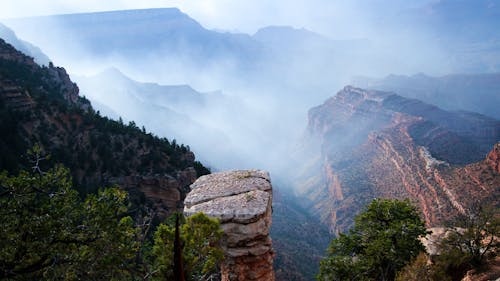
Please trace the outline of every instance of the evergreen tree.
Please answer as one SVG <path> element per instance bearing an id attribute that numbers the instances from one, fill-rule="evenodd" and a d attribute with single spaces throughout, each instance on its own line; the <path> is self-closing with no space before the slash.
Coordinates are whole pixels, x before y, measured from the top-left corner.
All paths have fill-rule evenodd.
<path id="1" fill-rule="evenodd" d="M 354 228 L 346 234 L 340 234 L 338 238 L 332 240 L 329 249 L 329 255 L 321 262 L 318 280 L 394 280 L 397 272 L 420 253 L 426 250 L 418 238 L 427 235 L 426 228 L 416 208 L 407 200 L 403 201 L 382 199 L 374 199 L 363 212 L 356 216 Z"/>
<path id="2" fill-rule="evenodd" d="M 72 185 L 69 170 L 61 166 L 57 166 L 45 172 L 41 171 L 37 163 L 33 168 L 33 172 L 22 171 L 16 176 L 9 176 L 6 172 L 0 173 L 0 279 L 31 280 L 41 279 L 48 280 L 116 280 L 131 279 L 132 261 L 137 251 L 138 247 L 135 237 L 137 231 L 130 217 L 124 215 L 127 210 L 127 194 L 115 188 L 104 189 L 97 194 L 91 195 L 82 201 Z"/>
<path id="3" fill-rule="evenodd" d="M 167 223 L 173 219 L 168 219 L 166 224 L 160 224 L 155 233 L 154 244 L 152 253 L 154 258 L 155 277 L 159 280 L 164 280 L 165 276 L 169 280 L 175 280 L 181 274 L 174 272 L 180 268 L 179 264 L 174 264 L 178 260 L 175 256 L 177 252 L 177 256 L 182 255 L 184 274 L 185 272 L 185 279 L 196 281 L 209 280 L 218 270 L 218 266 L 223 257 L 223 253 L 220 244 L 223 232 L 217 219 L 212 219 L 201 213 L 186 218 L 179 230 L 179 237 L 180 243 L 176 244 L 177 237 L 174 223 Z M 182 215 L 174 215 L 175 221 L 182 218 Z M 178 250 L 182 244 L 182 253 L 178 253 Z"/>

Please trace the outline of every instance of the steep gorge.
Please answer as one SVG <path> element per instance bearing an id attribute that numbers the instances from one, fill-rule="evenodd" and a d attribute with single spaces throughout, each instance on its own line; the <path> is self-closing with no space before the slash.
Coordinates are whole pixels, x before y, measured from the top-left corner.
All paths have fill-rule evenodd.
<path id="1" fill-rule="evenodd" d="M 461 213 L 465 213 L 475 204 L 497 203 L 500 186 L 500 176 L 498 172 L 498 151 L 500 144 L 495 144 L 500 138 L 500 122 L 482 115 L 463 112 L 449 112 L 413 99 L 404 98 L 388 92 L 368 91 L 351 87 L 346 87 L 334 97 L 309 112 L 308 138 L 312 138 L 319 146 L 313 147 L 315 163 L 298 173 L 296 188 L 300 194 L 309 198 L 313 209 L 330 228 L 334 232 L 343 231 L 350 227 L 354 215 L 373 198 L 409 198 L 419 206 L 429 227 L 437 225 Z M 485 156 L 494 146 L 493 150 L 485 161 Z"/>

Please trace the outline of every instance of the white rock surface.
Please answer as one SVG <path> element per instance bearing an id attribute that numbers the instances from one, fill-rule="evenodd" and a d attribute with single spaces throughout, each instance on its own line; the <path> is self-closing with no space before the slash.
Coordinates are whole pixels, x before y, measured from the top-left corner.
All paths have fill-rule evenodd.
<path id="1" fill-rule="evenodd" d="M 261 170 L 246 170 L 242 171 L 229 171 L 202 176 L 191 185 L 191 192 L 186 196 L 184 212 L 187 216 L 202 212 L 209 216 L 220 219 L 224 235 L 223 247 L 225 252 L 225 259 L 222 265 L 222 280 L 236 280 L 240 281 L 249 280 L 274 280 L 273 262 L 274 252 L 272 248 L 272 242 L 269 236 L 269 229 L 271 225 L 272 209 L 272 187 L 269 173 Z"/>

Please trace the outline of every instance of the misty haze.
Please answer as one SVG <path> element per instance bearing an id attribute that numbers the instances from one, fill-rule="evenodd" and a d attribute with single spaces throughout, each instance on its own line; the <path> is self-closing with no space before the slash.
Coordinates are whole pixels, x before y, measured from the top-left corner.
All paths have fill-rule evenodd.
<path id="1" fill-rule="evenodd" d="M 25 112 L 37 108 L 39 91 L 45 87 L 32 83 L 56 83 L 46 92 L 61 91 L 70 108 L 81 110 L 73 114 L 52 106 L 43 114 L 49 128 L 45 133 L 36 133 L 45 121 L 26 121 L 28 117 L 3 117 L 1 129 L 18 131 L 2 135 L 1 151 L 5 153 L 0 169 L 13 173 L 24 167 L 12 164 L 23 148 L 37 144 L 56 156 L 54 162 L 68 166 L 80 192 L 92 194 L 102 185 L 114 184 L 130 193 L 136 223 L 144 223 L 137 210 L 152 210 L 151 224 L 156 226 L 174 212 L 192 208 L 189 190 L 211 184 L 197 179 L 203 173 L 251 169 L 269 171 L 270 178 L 252 170 L 249 176 L 272 182 L 273 219 L 270 235 L 275 253 L 273 277 L 267 280 L 314 280 L 331 239 L 352 229 L 355 217 L 375 198 L 410 200 L 419 212 L 426 227 L 443 227 L 453 219 L 472 214 L 476 205 L 492 206 L 498 218 L 500 183 L 500 3 L 492 0 L 455 0 L 297 1 L 195 1 L 110 1 L 106 3 L 75 1 L 59 5 L 44 0 L 28 9 L 29 2 L 8 1 L 4 12 L 0 12 L 0 38 L 34 60 L 49 77 L 20 80 L 13 76 L 25 68 L 3 63 L 0 73 L 0 90 L 5 116 L 21 108 Z M 172 151 L 162 148 L 161 157 L 153 155 L 156 148 L 143 147 L 142 136 L 126 140 L 115 126 L 154 138 L 173 146 Z M 117 125 L 101 125 L 112 133 L 80 133 L 77 128 L 99 128 L 84 117 L 89 113 Z M 0 52 L 0 59 L 22 61 L 6 49 Z M 126 167 L 108 168 L 116 162 L 133 163 Z M 118 152 L 107 153 L 102 141 Z M 226 264 L 215 276 L 226 276 Z"/>

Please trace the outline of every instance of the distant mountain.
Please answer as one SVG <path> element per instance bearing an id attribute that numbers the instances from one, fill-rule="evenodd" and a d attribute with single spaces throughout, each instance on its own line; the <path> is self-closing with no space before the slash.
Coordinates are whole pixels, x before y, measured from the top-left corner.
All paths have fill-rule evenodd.
<path id="1" fill-rule="evenodd" d="M 49 65 L 50 60 L 39 48 L 25 41 L 19 39 L 14 32 L 6 26 L 0 23 L 0 38 L 13 46 L 18 50 L 19 50 L 26 55 L 34 58 L 35 62 L 41 65 Z"/>
<path id="2" fill-rule="evenodd" d="M 476 112 L 500 119 L 500 85 L 500 73 L 493 73 L 491 74 L 458 74 L 439 77 L 433 77 L 422 74 L 418 74 L 411 76 L 391 75 L 381 79 L 365 78 L 359 77 L 354 79 L 353 84 L 360 87 L 377 90 L 395 92 L 405 97 L 414 98 L 433 104 L 448 110 L 463 110 Z"/>
<path id="3" fill-rule="evenodd" d="M 197 22 L 176 8 L 132 10 L 60 15 L 5 20 L 6 24 L 17 30 L 25 37 L 38 46 L 47 46 L 49 54 L 57 52 L 61 46 L 66 46 L 65 55 L 74 59 L 83 52 L 90 57 L 105 58 L 109 56 L 116 58 L 138 61 L 139 57 L 148 61 L 152 58 L 160 58 L 177 57 L 199 67 L 204 67 L 221 59 L 238 63 L 240 68 L 257 60 L 262 56 L 263 47 L 255 41 L 248 35 L 243 34 L 221 33 L 205 29 Z M 51 30 L 51 35 L 44 37 L 37 36 L 40 29 Z"/>
<path id="4" fill-rule="evenodd" d="M 341 76 L 333 65 L 346 65 L 357 66 L 350 57 L 370 45 L 364 40 L 335 41 L 310 31 L 284 26 L 263 28 L 253 35 L 238 33 L 220 32 L 206 29 L 195 20 L 175 8 L 159 9 L 131 10 L 47 16 L 4 20 L 5 24 L 13 28 L 23 38 L 43 48 L 55 61 L 64 63 L 74 72 L 84 73 L 90 70 L 116 67 L 135 79 L 154 81 L 165 84 L 187 84 L 200 88 L 232 90 L 250 90 L 256 95 L 266 95 L 270 92 L 295 102 L 297 98 L 289 99 L 314 87 L 316 95 L 323 95 L 327 89 L 338 86 L 331 78 Z M 49 34 L 40 37 L 40 30 L 51 30 Z M 303 100 L 296 103 L 303 104 Z"/>
<path id="5" fill-rule="evenodd" d="M 182 201 L 197 176 L 209 171 L 195 160 L 194 154 L 186 146 L 178 144 L 173 140 L 161 139 L 138 128 L 134 121 L 127 124 L 110 120 L 97 114 L 87 100 L 79 96 L 79 88 L 72 82 L 64 69 L 50 65 L 46 67 L 40 67 L 31 59 L 0 39 L 0 170 L 6 170 L 13 173 L 21 168 L 28 169 L 31 164 L 25 156 L 27 150 L 35 144 L 41 145 L 51 156 L 50 161 L 45 164 L 61 163 L 71 169 L 75 186 L 84 193 L 94 191 L 98 188 L 115 184 L 129 192 L 133 204 L 141 209 L 145 206 L 149 206 L 162 218 L 174 211 L 182 209 Z"/>
<path id="6" fill-rule="evenodd" d="M 135 79 L 155 81 L 165 84 L 188 84 L 198 88 L 227 89 L 256 87 L 254 93 L 259 93 L 264 88 L 275 94 L 292 93 L 294 97 L 307 92 L 316 99 L 315 104 L 325 99 L 330 89 L 344 85 L 352 75 L 386 75 L 390 73 L 413 73 L 421 71 L 438 73 L 455 72 L 495 72 L 500 70 L 500 43 L 498 25 L 499 5 L 487 0 L 475 1 L 426 1 L 411 5 L 406 9 L 391 9 L 388 13 L 365 19 L 368 23 L 374 20 L 373 33 L 356 40 L 332 40 L 312 31 L 285 26 L 265 26 L 253 35 L 217 31 L 206 29 L 195 20 L 176 8 L 133 10 L 72 14 L 4 20 L 5 24 L 13 28 L 20 37 L 41 47 L 54 61 L 63 63 L 75 72 L 83 72 L 89 69 L 115 67 L 123 70 Z M 41 37 L 40 30 L 50 30 Z M 421 46 L 416 52 L 414 45 Z"/>
<path id="7" fill-rule="evenodd" d="M 303 163 L 301 172 L 297 172 L 296 184 L 297 192 L 312 201 L 309 205 L 334 232 L 347 230 L 351 225 L 353 216 L 366 204 L 375 197 L 394 198 L 409 198 L 419 206 L 428 225 L 433 226 L 438 225 L 460 213 L 466 213 L 473 204 L 497 204 L 500 182 L 497 160 L 485 160 L 488 153 L 495 153 L 500 145 L 500 121 L 476 113 L 446 111 L 418 100 L 405 98 L 389 92 L 371 91 L 350 87 L 346 87 L 322 105 L 309 110 L 308 133 L 304 141 L 309 161 Z"/>
<path id="8" fill-rule="evenodd" d="M 197 92 L 187 85 L 173 86 L 164 86 L 152 83 L 141 83 L 133 80 L 126 76 L 117 69 L 108 69 L 91 77 L 75 76 L 74 78 L 81 89 L 82 94 L 99 105 L 103 105 L 104 112 L 111 108 L 113 113 L 118 115 L 127 120 L 133 120 L 141 125 L 145 125 L 156 132 L 160 132 L 165 135 L 176 135 L 182 138 L 183 135 L 197 132 L 201 133 L 205 130 L 201 125 L 196 123 L 189 115 L 190 112 L 198 109 L 205 104 L 205 96 L 201 93 Z M 170 122 L 165 122 L 165 120 L 170 120 Z"/>
<path id="9" fill-rule="evenodd" d="M 111 117 L 121 116 L 126 121 L 134 120 L 139 127 L 143 126 L 159 135 L 172 135 L 179 141 L 186 143 L 201 153 L 199 157 L 208 163 L 219 163 L 224 166 L 217 167 L 229 169 L 237 164 L 231 161 L 244 162 L 239 157 L 242 152 L 237 150 L 234 146 L 234 141 L 230 139 L 232 133 L 237 134 L 228 128 L 249 110 L 242 104 L 241 100 L 227 96 L 219 92 L 200 93 L 187 85 L 162 85 L 154 83 L 146 83 L 133 80 L 115 68 L 111 68 L 92 76 L 73 76 L 81 90 L 81 94 L 88 98 L 102 113 L 109 113 Z M 228 116 L 234 116 L 232 120 L 227 120 Z"/>
<path id="10" fill-rule="evenodd" d="M 303 28 L 299 29 L 289 26 L 268 26 L 260 29 L 251 37 L 269 48 L 278 51 L 316 52 L 323 51 L 330 51 L 334 52 L 347 53 L 361 50 L 361 47 L 365 47 L 370 44 L 368 40 L 364 39 L 340 40 L 334 40 L 312 31 Z"/>
<path id="11" fill-rule="evenodd" d="M 111 99 L 105 102 L 112 106 L 113 102 L 113 94 L 126 93 L 142 102 L 149 103 L 169 108 L 173 110 L 175 109 L 180 113 L 199 109 L 206 104 L 208 98 L 217 95 L 214 93 L 201 93 L 196 91 L 188 85 L 160 85 L 156 83 L 145 83 L 137 82 L 126 76 L 119 70 L 115 68 L 110 68 L 91 77 L 75 77 L 77 81 L 80 81 L 82 85 L 80 86 L 84 92 L 88 93 L 90 97 L 100 100 Z M 85 89 L 88 85 L 93 83 L 97 85 L 106 81 L 110 81 L 107 86 L 112 86 L 114 90 L 102 95 L 103 90 L 93 89 Z M 125 97 L 115 97 L 120 99 Z"/>
<path id="12" fill-rule="evenodd" d="M 328 47 L 332 42 L 323 36 L 303 28 L 302 29 L 298 29 L 288 26 L 270 26 L 259 29 L 253 36 L 253 38 L 267 46 L 276 50 L 284 50 L 303 49 L 304 52 L 306 47 Z"/>

